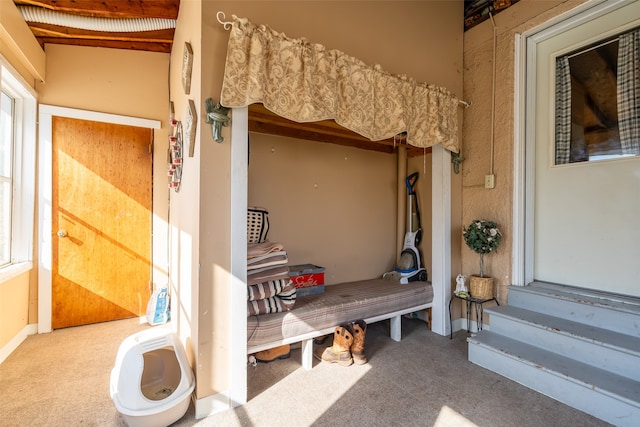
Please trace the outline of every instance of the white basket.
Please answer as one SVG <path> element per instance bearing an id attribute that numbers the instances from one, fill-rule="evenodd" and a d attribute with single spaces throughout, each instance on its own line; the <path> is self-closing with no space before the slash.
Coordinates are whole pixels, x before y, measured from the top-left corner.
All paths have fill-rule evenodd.
<path id="1" fill-rule="evenodd" d="M 247 211 L 247 239 L 248 243 L 261 243 L 266 241 L 269 228 L 268 212 L 266 209 L 257 207 L 249 207 Z"/>

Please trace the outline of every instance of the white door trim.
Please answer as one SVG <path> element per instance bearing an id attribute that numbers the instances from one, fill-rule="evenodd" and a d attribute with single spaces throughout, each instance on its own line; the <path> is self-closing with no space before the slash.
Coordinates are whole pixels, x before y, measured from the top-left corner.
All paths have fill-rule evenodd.
<path id="1" fill-rule="evenodd" d="M 51 332 L 52 302 L 52 248 L 51 231 L 52 217 L 51 207 L 52 195 L 52 117 L 54 116 L 110 123 L 156 129 L 161 127 L 160 121 L 69 108 L 42 104 L 39 107 L 39 143 L 38 158 L 39 170 L 38 183 L 39 187 L 38 200 L 38 333 Z"/>

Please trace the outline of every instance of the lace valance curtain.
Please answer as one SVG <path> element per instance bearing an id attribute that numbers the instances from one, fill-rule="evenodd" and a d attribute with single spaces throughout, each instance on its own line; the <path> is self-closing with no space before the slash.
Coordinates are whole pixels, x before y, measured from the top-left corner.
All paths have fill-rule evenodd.
<path id="1" fill-rule="evenodd" d="M 221 98 L 221 104 L 228 108 L 248 106 L 253 103 L 263 103 L 266 108 L 283 117 L 298 122 L 307 122 L 332 119 L 342 126 L 374 141 L 390 138 L 402 132 L 407 131 L 407 143 L 420 148 L 441 144 L 450 151 L 459 152 L 458 139 L 458 99 L 443 88 L 421 83 L 405 76 L 390 75 L 378 66 L 372 67 L 337 50 L 328 50 L 322 45 L 309 43 L 304 39 L 291 39 L 263 25 L 257 27 L 247 19 L 234 17 L 230 33 Z"/>

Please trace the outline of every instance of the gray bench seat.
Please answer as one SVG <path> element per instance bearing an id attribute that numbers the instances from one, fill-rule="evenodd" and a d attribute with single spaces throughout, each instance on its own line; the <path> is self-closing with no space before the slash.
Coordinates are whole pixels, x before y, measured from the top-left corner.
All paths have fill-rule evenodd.
<path id="1" fill-rule="evenodd" d="M 401 339 L 401 315 L 432 307 L 433 289 L 430 282 L 412 282 L 408 284 L 398 284 L 380 278 L 325 286 L 325 293 L 298 298 L 293 309 L 287 312 L 258 315 L 247 317 L 248 354 L 286 344 L 302 342 L 302 364 L 307 370 L 312 367 L 313 338 L 333 332 L 337 325 L 363 318 L 368 324 L 382 320 L 391 319 L 391 338 L 397 341 Z"/>

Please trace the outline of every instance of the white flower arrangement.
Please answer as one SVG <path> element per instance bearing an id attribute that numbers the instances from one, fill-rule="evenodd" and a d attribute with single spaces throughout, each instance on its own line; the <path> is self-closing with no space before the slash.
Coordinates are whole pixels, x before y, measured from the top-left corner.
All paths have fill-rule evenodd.
<path id="1" fill-rule="evenodd" d="M 463 229 L 463 235 L 465 242 L 469 248 L 480 255 L 480 277 L 484 277 L 483 255 L 496 251 L 502 240 L 502 235 L 495 222 L 482 219 L 480 220 L 473 220 L 469 226 Z"/>

